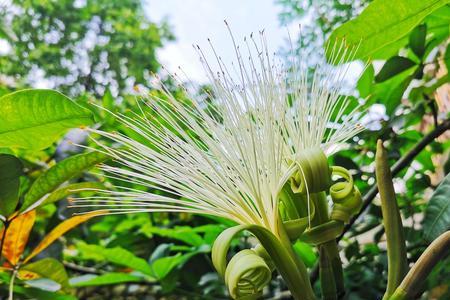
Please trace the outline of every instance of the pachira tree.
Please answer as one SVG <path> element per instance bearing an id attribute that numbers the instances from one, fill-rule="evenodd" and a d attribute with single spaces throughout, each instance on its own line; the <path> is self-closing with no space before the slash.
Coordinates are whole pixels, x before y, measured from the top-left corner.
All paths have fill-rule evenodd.
<path id="1" fill-rule="evenodd" d="M 27 276 L 57 279 L 65 288 L 56 296 L 72 299 L 71 295 L 61 295 L 74 287 L 133 282 L 155 283 L 168 277 L 176 264 L 181 265 L 195 254 L 212 252 L 212 264 L 227 286 L 229 296 L 236 299 L 255 299 L 263 297 L 275 274 L 279 273 L 294 299 L 314 299 L 319 296 L 312 283 L 316 273 L 320 276 L 321 298 L 340 299 L 351 293 L 346 275 L 348 263 L 341 260 L 343 243 L 337 243 L 380 191 L 382 229 L 386 238 L 387 267 L 379 271 L 387 274 L 387 284 L 381 283 L 384 299 L 412 299 L 422 292 L 420 284 L 447 253 L 449 244 L 448 203 L 449 179 L 445 178 L 431 199 L 425 217 L 433 217 L 428 236 L 433 241 L 418 259 L 407 254 L 408 245 L 391 177 L 406 165 L 432 141 L 450 127 L 450 122 L 436 119 L 436 127 L 391 168 L 382 141 L 376 143 L 376 183 L 362 197 L 358 187 L 368 188 L 355 180 L 356 174 L 341 166 L 336 157 L 357 147 L 350 142 L 357 136 L 374 134 L 364 129 L 369 112 L 367 108 L 374 100 L 390 104 L 389 114 L 393 116 L 405 90 L 414 79 L 421 78 L 426 58 L 437 41 L 442 42 L 448 27 L 441 26 L 446 15 L 438 12 L 446 7 L 446 1 L 414 1 L 415 6 L 392 5 L 390 1 L 373 1 L 359 17 L 334 31 L 325 51 L 330 63 L 316 66 L 312 75 L 306 71 L 309 66 L 301 55 L 289 63 L 286 69 L 270 54 L 264 34 L 246 40 L 243 48 L 235 43 L 236 61 L 234 65 L 225 65 L 213 49 L 214 64 L 202 49 L 198 49 L 211 83 L 207 101 L 170 92 L 171 88 L 160 82 L 155 90 L 144 96 L 131 111 L 118 109 L 108 94 L 105 113 L 98 113 L 106 126 L 89 129 L 99 151 L 72 157 L 55 165 L 36 179 L 29 189 L 18 192 L 20 160 L 13 156 L 2 154 L 1 159 L 11 171 L 1 172 L 1 211 L 3 224 L 5 272 L 0 272 L 2 282 L 9 283 L 11 299 L 14 290 L 29 296 Z M 198 235 L 204 228 L 158 228 L 147 222 L 147 234 L 164 235 L 184 242 L 191 247 L 164 244 L 154 250 L 148 262 L 123 248 L 84 244 L 78 245 L 81 255 L 110 262 L 120 267 L 112 272 L 98 273 L 84 280 L 68 281 L 66 276 L 55 278 L 53 270 L 43 273 L 42 265 L 60 265 L 49 257 L 43 261 L 34 255 L 44 247 L 39 245 L 28 253 L 25 244 L 34 221 L 33 210 L 82 188 L 98 195 L 75 199 L 75 205 L 86 210 L 88 215 L 76 216 L 58 226 L 41 242 L 44 246 L 71 227 L 96 215 L 135 213 L 165 214 L 172 213 L 204 215 L 227 221 L 227 227 L 217 236 L 211 250 L 205 236 Z M 65 128 L 92 124 L 90 113 L 52 91 L 22 91 L 0 99 L 1 107 L 0 146 L 43 149 L 54 141 Z M 357 85 L 362 97 L 370 96 L 367 101 L 343 94 L 346 70 L 330 66 L 361 58 L 368 65 Z M 103 173 L 117 186 L 105 188 L 99 183 L 80 182 L 66 187 L 61 184 L 106 157 L 111 157 L 114 163 L 102 165 Z M 388 60 L 376 77 L 369 58 L 406 41 L 409 51 Z M 306 245 L 318 253 L 318 266 L 309 273 L 307 267 L 311 265 L 298 249 L 298 245 Z M 441 78 L 434 84 L 417 89 L 417 99 L 429 97 L 448 77 Z M 244 234 L 251 237 L 242 250 L 231 256 L 236 241 Z M 391 85 L 379 86 L 392 77 L 394 89 L 389 93 Z M 65 110 L 51 104 L 65 102 L 69 106 Z M 377 85 L 367 93 L 360 86 L 372 86 L 374 80 Z M 94 159 L 86 165 L 76 165 L 87 157 Z M 175 256 L 163 257 L 172 249 L 179 251 Z M 18 250 L 11 241 L 22 241 Z M 141 227 L 144 218 L 135 220 Z M 380 23 L 383 30 L 373 30 Z M 49 101 L 48 95 L 58 96 Z"/>

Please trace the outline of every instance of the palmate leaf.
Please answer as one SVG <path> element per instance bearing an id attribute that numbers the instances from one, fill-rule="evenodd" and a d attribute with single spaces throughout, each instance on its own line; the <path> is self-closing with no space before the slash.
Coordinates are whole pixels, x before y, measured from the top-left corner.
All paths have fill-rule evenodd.
<path id="1" fill-rule="evenodd" d="M 0 147 L 22 148 L 26 149 L 37 150 L 43 149 L 49 146 L 67 130 L 71 128 L 92 124 L 92 113 L 88 110 L 80 106 L 59 92 L 52 90 L 29 89 L 19 91 L 5 95 L 0 98 Z"/>
<path id="2" fill-rule="evenodd" d="M 423 226 L 424 238 L 429 241 L 431 241 L 435 239 L 445 231 L 449 230 L 450 226 L 450 174 L 448 174 L 441 183 L 435 191 L 432 196 L 429 202 L 425 211 L 425 216 L 423 222 Z"/>
<path id="3" fill-rule="evenodd" d="M 332 50 L 334 45 L 344 42 L 348 45 L 358 47 L 357 51 L 352 59 L 362 59 L 373 58 L 376 52 L 379 56 L 383 49 L 389 49 L 390 45 L 406 37 L 416 26 L 420 24 L 425 17 L 446 4 L 450 2 L 450 0 L 399 0 L 395 1 L 387 0 L 375 0 L 356 18 L 342 25 L 334 30 L 327 42 L 329 45 L 328 49 Z M 332 51 L 327 51 L 327 57 L 330 58 Z"/>
<path id="4" fill-rule="evenodd" d="M 61 185 L 61 184 L 70 179 L 80 175 L 83 171 L 93 167 L 93 166 L 106 160 L 108 156 L 99 152 L 92 152 L 90 153 L 85 153 L 72 156 L 61 161 L 40 175 L 34 182 L 25 196 L 24 201 L 20 209 L 22 212 L 28 209 L 39 200 L 43 198 L 47 194 L 52 192 Z"/>

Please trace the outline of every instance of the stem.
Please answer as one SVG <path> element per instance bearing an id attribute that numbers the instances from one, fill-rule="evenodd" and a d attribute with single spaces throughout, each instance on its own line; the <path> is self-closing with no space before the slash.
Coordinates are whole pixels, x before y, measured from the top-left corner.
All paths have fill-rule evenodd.
<path id="1" fill-rule="evenodd" d="M 396 164 L 392 167 L 391 171 L 393 178 L 401 171 L 410 164 L 419 153 L 436 138 L 438 137 L 450 129 L 450 119 L 447 119 L 434 129 L 423 137 L 408 153 L 398 160 Z M 368 191 L 363 198 L 363 203 L 361 208 L 359 212 L 351 218 L 350 222 L 346 225 L 344 229 L 342 234 L 336 240 L 340 241 L 344 235 L 352 226 L 356 221 L 365 211 L 368 208 L 378 192 L 378 188 L 375 184 Z"/>
<path id="2" fill-rule="evenodd" d="M 9 287 L 9 295 L 8 300 L 13 300 L 13 296 L 14 290 L 13 292 L 14 286 L 14 284 L 15 278 L 17 274 L 17 270 L 15 268 L 12 274 L 12 276 L 10 280 Z"/>
<path id="3" fill-rule="evenodd" d="M 399 210 L 397 203 L 389 166 L 387 159 L 387 154 L 383 146 L 382 140 L 378 140 L 377 144 L 376 161 L 376 178 L 380 196 L 383 220 L 386 235 L 387 245 L 388 267 L 388 279 L 387 288 L 383 299 L 388 299 L 392 295 L 403 279 L 408 269 L 406 250 L 403 228 Z"/>
<path id="4" fill-rule="evenodd" d="M 291 263 L 287 268 L 291 269 L 295 268 L 296 270 L 300 275 L 300 282 L 292 282 L 290 286 L 294 285 L 295 289 L 293 291 L 289 285 L 290 279 L 284 277 L 291 277 L 288 273 L 283 277 L 283 272 L 289 271 L 287 270 L 283 271 L 280 264 L 275 261 L 273 256 L 266 247 L 266 246 L 260 238 L 260 241 L 266 250 L 271 256 L 275 263 L 276 267 L 282 276 L 285 280 L 292 294 L 295 299 L 316 299 L 310 282 L 306 267 L 295 252 L 292 247 L 291 242 L 281 222 L 280 221 L 279 228 L 279 233 L 281 245 L 286 249 L 288 255 L 290 260 L 294 262 L 295 267 Z M 301 293 L 296 295 L 296 294 L 293 292 L 299 288 L 300 286 Z"/>
<path id="5" fill-rule="evenodd" d="M 339 297 L 346 293 L 345 291 L 342 265 L 336 241 L 329 241 L 319 246 L 319 253 L 321 256 L 326 253 L 327 258 L 320 258 L 327 262 L 330 265 L 325 264 L 325 268 L 329 268 L 332 270 L 333 278 L 332 276 L 333 282 L 328 281 L 330 280 L 329 276 L 325 276 L 323 281 L 321 275 L 321 283 L 322 293 L 324 297 L 329 293 L 329 285 L 334 286 L 336 292 Z M 316 212 L 315 217 L 313 221 L 315 226 L 322 224 L 329 221 L 328 210 L 328 206 L 325 193 L 323 191 L 322 193 L 312 194 L 314 202 L 316 207 Z M 320 270 L 321 267 L 319 263 L 319 273 L 329 272 L 325 270 Z"/>
<path id="6" fill-rule="evenodd" d="M 450 231 L 446 231 L 430 244 L 411 269 L 403 280 L 400 285 L 395 291 L 390 300 L 399 300 L 412 299 L 419 294 L 421 290 L 421 286 L 436 264 L 448 255 L 450 248 Z"/>
<path id="7" fill-rule="evenodd" d="M 337 300 L 337 295 L 336 286 L 335 282 L 333 269 L 329 259 L 326 251 L 324 245 L 319 245 L 319 269 L 321 285 L 322 295 L 323 300 Z"/>

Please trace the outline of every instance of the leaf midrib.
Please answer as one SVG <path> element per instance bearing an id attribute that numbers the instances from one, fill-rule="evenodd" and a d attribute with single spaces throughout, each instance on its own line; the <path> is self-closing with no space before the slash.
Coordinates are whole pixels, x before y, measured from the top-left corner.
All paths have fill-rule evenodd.
<path id="1" fill-rule="evenodd" d="M 22 127 L 15 129 L 3 131 L 0 131 L 0 135 L 3 134 L 7 133 L 11 133 L 23 130 L 25 130 L 33 128 L 37 128 L 46 126 L 57 123 L 63 121 L 73 119 L 85 119 L 90 120 L 91 118 L 87 116 L 83 115 L 79 115 L 79 116 L 66 117 L 54 120 L 50 122 L 43 123 L 38 125 L 34 125 Z"/>

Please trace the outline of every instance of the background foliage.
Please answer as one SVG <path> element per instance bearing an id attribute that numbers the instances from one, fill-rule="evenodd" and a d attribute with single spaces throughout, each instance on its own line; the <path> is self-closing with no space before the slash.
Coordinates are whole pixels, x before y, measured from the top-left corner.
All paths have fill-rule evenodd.
<path id="1" fill-rule="evenodd" d="M 147 87 L 150 74 L 160 69 L 154 52 L 173 37 L 167 24 L 156 24 L 144 18 L 139 1 L 87 1 L 82 6 L 70 1 L 30 1 L 13 1 L 14 5 L 1 8 L 0 38 L 8 42 L 11 50 L 0 56 L 0 95 L 5 95 L 0 100 L 0 211 L 4 225 L 1 233 L 3 270 L 0 274 L 0 296 L 7 297 L 12 275 L 15 271 L 14 292 L 18 299 L 148 299 L 165 297 L 175 299 L 226 299 L 225 288 L 213 269 L 210 260 L 211 245 L 217 235 L 231 224 L 225 220 L 182 214 L 166 214 L 111 215 L 93 218 L 72 216 L 73 210 L 66 208 L 74 189 L 110 185 L 96 172 L 86 172 L 106 158 L 70 145 L 69 140 L 92 147 L 82 129 L 67 129 L 90 125 L 129 134 L 108 115 L 90 106 L 88 102 L 100 104 L 111 110 L 129 113 L 136 109 L 133 86 Z M 357 83 L 354 100 L 364 102 L 368 112 L 367 129 L 352 141 L 350 147 L 334 156 L 332 163 L 352 170 L 365 201 L 362 212 L 340 240 L 344 261 L 348 299 L 380 299 L 386 285 L 386 249 L 379 202 L 374 193 L 374 156 L 377 138 L 385 139 L 394 170 L 397 198 L 404 222 L 409 262 L 414 262 L 433 238 L 450 227 L 449 178 L 443 179 L 450 169 L 448 140 L 450 97 L 449 75 L 450 59 L 449 43 L 450 7 L 447 1 L 366 0 L 356 1 L 314 1 L 278 0 L 283 9 L 279 19 L 284 23 L 308 21 L 302 30 L 302 37 L 294 42 L 294 53 L 307 50 L 312 68 L 319 61 L 324 42 L 335 43 L 345 37 L 346 42 L 360 44 L 352 66 L 368 64 Z M 441 262 L 424 285 L 426 299 L 449 299 L 449 260 Z M 317 290 L 316 251 L 305 243 L 298 242 L 293 246 L 310 270 Z M 265 298 L 280 299 L 289 297 L 281 280 L 274 280 L 265 293 Z M 40 79 L 73 98 L 51 91 L 31 90 L 7 94 L 13 91 L 34 86 Z M 244 236 L 232 246 L 235 251 L 248 246 L 252 238 Z M 168 85 L 182 102 L 186 95 L 167 80 Z M 287 48 L 283 55 L 293 55 Z M 18 216 L 15 211 L 27 212 Z M 198 94 L 205 94 L 206 86 Z M 432 194 L 442 180 L 442 185 Z"/>

